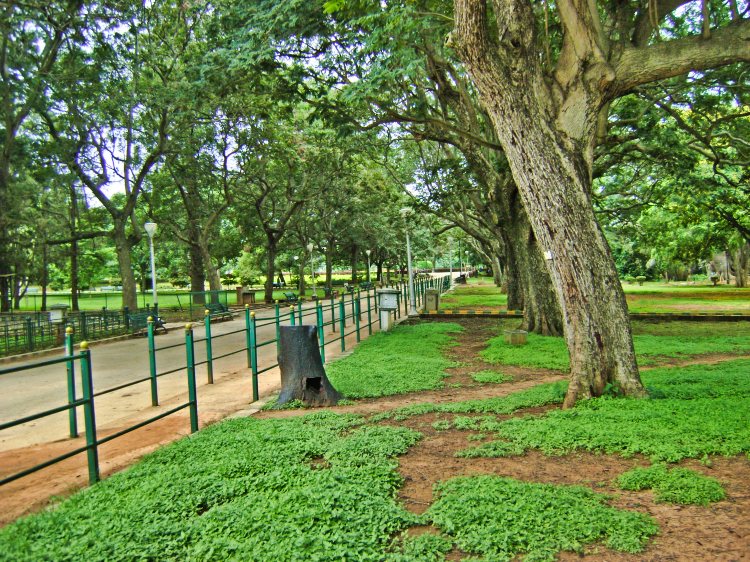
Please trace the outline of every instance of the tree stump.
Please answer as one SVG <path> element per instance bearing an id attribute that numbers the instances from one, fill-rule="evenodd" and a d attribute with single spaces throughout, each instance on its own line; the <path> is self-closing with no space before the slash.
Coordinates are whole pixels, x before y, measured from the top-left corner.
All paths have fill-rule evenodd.
<path id="1" fill-rule="evenodd" d="M 282 389 L 276 407 L 281 406 L 293 400 L 300 400 L 307 406 L 331 406 L 337 404 L 341 396 L 330 383 L 325 372 L 320 354 L 317 336 L 317 327 L 309 324 L 299 326 L 280 326 L 280 353 L 278 358 L 281 374 Z"/>

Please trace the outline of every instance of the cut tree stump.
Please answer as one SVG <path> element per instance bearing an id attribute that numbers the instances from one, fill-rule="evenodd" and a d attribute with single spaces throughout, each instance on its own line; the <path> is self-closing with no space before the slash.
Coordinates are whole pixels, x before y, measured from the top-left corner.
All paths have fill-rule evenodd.
<path id="1" fill-rule="evenodd" d="M 312 325 L 303 325 L 299 326 L 280 326 L 280 350 L 278 360 L 281 373 L 281 379 L 282 389 L 276 405 L 276 408 L 294 400 L 300 400 L 307 406 L 335 406 L 341 398 L 340 394 L 330 383 L 325 372 L 320 354 L 317 333 L 317 327 Z"/>

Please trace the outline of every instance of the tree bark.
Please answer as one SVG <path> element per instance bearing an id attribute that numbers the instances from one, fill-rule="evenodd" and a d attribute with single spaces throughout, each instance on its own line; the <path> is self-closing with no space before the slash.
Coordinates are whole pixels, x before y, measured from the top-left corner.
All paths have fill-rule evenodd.
<path id="1" fill-rule="evenodd" d="M 500 46 L 489 34 L 485 2 L 455 0 L 458 50 L 478 88 L 508 160 L 535 235 L 547 257 L 545 261 L 562 310 L 565 336 L 571 359 L 571 378 L 564 406 L 570 408 L 578 399 L 600 396 L 610 384 L 628 396 L 646 396 L 637 368 L 627 307 L 608 245 L 596 221 L 590 201 L 591 165 L 598 111 L 602 100 L 591 89 L 591 80 L 604 81 L 608 79 L 606 68 L 588 68 L 586 76 L 567 76 L 569 89 L 560 107 L 551 107 L 554 101 L 533 47 L 533 16 L 530 8 L 513 1 L 495 16 L 509 26 Z M 566 50 L 561 57 L 571 56 Z"/>
<path id="2" fill-rule="evenodd" d="M 131 247 L 125 229 L 125 224 L 128 218 L 115 217 L 113 230 L 112 234 L 115 246 L 122 286 L 122 301 L 123 307 L 127 307 L 132 311 L 138 310 L 137 297 L 137 291 L 131 256 Z"/>
<path id="3" fill-rule="evenodd" d="M 274 301 L 273 296 L 273 286 L 275 271 L 275 261 L 277 252 L 277 248 L 275 238 L 272 236 L 267 236 L 267 245 L 266 249 L 267 253 L 266 276 L 266 281 L 264 287 L 265 290 L 264 295 L 264 299 L 266 303 L 271 303 Z"/>

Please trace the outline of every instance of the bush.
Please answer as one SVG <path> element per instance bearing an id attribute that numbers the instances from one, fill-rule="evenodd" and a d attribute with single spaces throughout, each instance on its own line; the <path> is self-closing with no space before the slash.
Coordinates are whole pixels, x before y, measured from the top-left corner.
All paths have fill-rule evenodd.
<path id="1" fill-rule="evenodd" d="M 641 275 L 635 278 L 639 285 L 644 285 L 642 284 L 646 281 L 646 277 Z"/>

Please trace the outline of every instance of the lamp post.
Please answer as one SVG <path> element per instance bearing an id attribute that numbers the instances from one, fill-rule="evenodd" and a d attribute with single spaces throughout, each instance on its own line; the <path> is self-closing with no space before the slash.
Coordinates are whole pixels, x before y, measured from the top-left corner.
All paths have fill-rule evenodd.
<path id="1" fill-rule="evenodd" d="M 303 272 L 299 271 L 298 288 L 298 292 L 301 293 L 302 281 L 302 273 Z M 295 267 L 296 268 L 298 263 L 299 257 L 300 256 L 297 255 L 293 256 L 293 267 Z"/>
<path id="2" fill-rule="evenodd" d="M 409 316 L 415 316 L 418 314 L 416 308 L 416 299 L 413 273 L 409 229 L 406 219 L 413 212 L 408 208 L 402 208 L 400 212 L 404 220 L 406 237 L 407 251 L 407 263 L 409 283 L 408 287 L 409 289 L 409 297 L 410 305 Z"/>
<path id="3" fill-rule="evenodd" d="M 470 270 L 468 258 L 469 251 L 467 250 L 466 249 L 464 253 L 465 257 L 464 262 L 466 269 L 467 275 L 469 271 Z"/>
<path id="4" fill-rule="evenodd" d="M 152 222 L 148 222 L 144 224 L 144 229 L 149 237 L 150 255 L 151 276 L 152 282 L 152 293 L 154 313 L 158 315 L 158 300 L 156 280 L 155 259 L 153 239 L 157 229 L 157 224 Z"/>
<path id="5" fill-rule="evenodd" d="M 452 245 L 453 239 L 452 237 L 448 237 L 449 253 L 449 263 L 450 275 L 451 283 L 452 283 L 453 276 L 453 272 L 452 251 Z"/>
<path id="6" fill-rule="evenodd" d="M 314 298 L 317 298 L 316 286 L 315 273 L 314 265 L 313 252 L 314 247 L 313 243 L 308 243 L 306 247 L 310 255 L 311 275 L 312 279 L 313 291 Z"/>
<path id="7" fill-rule="evenodd" d="M 370 261 L 371 250 L 367 249 L 365 252 L 367 256 L 367 265 L 368 263 L 367 272 L 367 281 L 369 284 L 370 280 L 370 270 L 371 266 Z"/>

